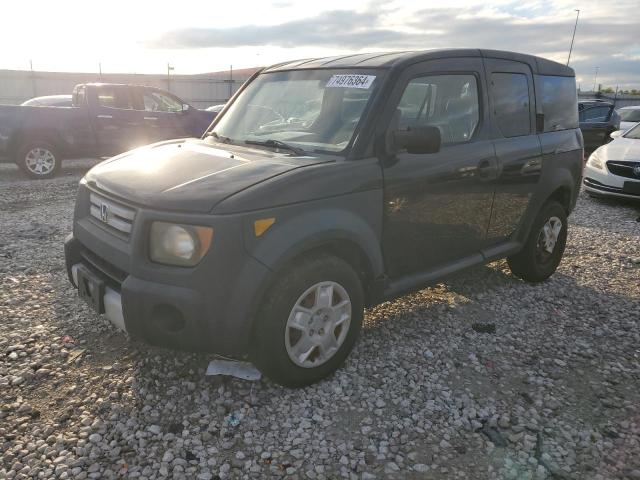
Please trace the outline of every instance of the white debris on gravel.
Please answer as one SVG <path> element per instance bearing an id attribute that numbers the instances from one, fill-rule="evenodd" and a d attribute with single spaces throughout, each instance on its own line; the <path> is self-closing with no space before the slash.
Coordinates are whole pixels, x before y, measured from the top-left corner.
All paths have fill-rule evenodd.
<path id="1" fill-rule="evenodd" d="M 76 160 L 65 168 L 66 175 L 47 181 L 26 181 L 8 166 L 0 169 L 0 478 L 73 478 L 204 479 L 284 477 L 294 479 L 374 478 L 589 479 L 640 478 L 640 208 L 631 204 L 581 197 L 572 217 L 566 255 L 557 274 L 543 284 L 530 285 L 513 278 L 503 261 L 469 271 L 433 287 L 368 310 L 362 337 L 343 368 L 324 382 L 299 390 L 284 389 L 264 379 L 253 382 L 204 375 L 210 357 L 150 347 L 126 338 L 80 302 L 66 278 L 61 242 L 70 230 L 77 181 L 89 162 Z M 496 333 L 479 333 L 471 327 L 475 324 L 494 324 Z"/>

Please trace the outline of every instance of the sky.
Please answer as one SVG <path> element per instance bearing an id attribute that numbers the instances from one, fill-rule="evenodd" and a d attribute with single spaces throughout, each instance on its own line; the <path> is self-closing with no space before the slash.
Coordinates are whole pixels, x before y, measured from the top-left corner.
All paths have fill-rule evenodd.
<path id="1" fill-rule="evenodd" d="M 112 0 L 108 2 L 89 0 L 4 0 L 2 7 L 3 24 L 0 30 L 0 69 L 28 69 L 31 60 L 35 70 L 97 72 L 101 63 L 103 72 L 124 73 L 164 73 L 169 62 L 175 74 L 190 74 L 260 66 L 293 59 L 354 53 L 441 48 L 478 47 L 509 50 L 537 55 L 566 63 L 578 7 L 581 11 L 570 65 L 576 70 L 577 82 L 584 91 L 592 88 L 598 66 L 597 83 L 624 88 L 640 88 L 640 0 L 605 2 L 598 0 L 540 0 L 471 2 L 467 0 L 428 1 L 424 0 L 324 0 L 320 1 L 262 0 L 151 2 L 140 0 Z"/>

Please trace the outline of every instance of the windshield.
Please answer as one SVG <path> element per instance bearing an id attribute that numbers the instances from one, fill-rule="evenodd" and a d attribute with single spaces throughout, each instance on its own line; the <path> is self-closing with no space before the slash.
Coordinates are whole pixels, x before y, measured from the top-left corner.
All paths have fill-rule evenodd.
<path id="1" fill-rule="evenodd" d="M 625 138 L 632 139 L 636 139 L 640 140 L 640 124 L 634 126 L 623 135 Z"/>
<path id="2" fill-rule="evenodd" d="M 622 109 L 618 111 L 618 112 L 622 121 L 631 122 L 640 122 L 640 109 Z"/>
<path id="3" fill-rule="evenodd" d="M 365 109 L 381 80 L 381 70 L 370 70 L 351 69 L 347 70 L 302 70 L 268 73 L 258 76 L 246 89 L 223 116 L 210 135 L 231 143 L 264 144 L 277 147 L 290 146 L 293 150 L 340 152 L 348 147 Z"/>

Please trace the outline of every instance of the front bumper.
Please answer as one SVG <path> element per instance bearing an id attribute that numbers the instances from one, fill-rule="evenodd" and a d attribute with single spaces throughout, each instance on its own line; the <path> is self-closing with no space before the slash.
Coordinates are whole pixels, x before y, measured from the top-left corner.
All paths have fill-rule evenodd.
<path id="1" fill-rule="evenodd" d="M 598 169 L 587 164 L 584 171 L 583 185 L 585 190 L 590 193 L 603 196 L 640 200 L 640 194 L 631 193 L 624 190 L 624 186 L 625 182 L 633 182 L 636 180 L 612 174 L 606 169 Z M 640 179 L 637 183 L 640 183 Z"/>
<path id="2" fill-rule="evenodd" d="M 212 352 L 239 358 L 245 357 L 248 352 L 253 314 L 256 306 L 254 300 L 260 298 L 262 284 L 266 282 L 269 272 L 266 268 L 251 258 L 233 258 L 242 265 L 234 277 L 232 268 L 219 268 L 218 279 L 213 272 L 209 272 L 209 281 L 202 281 L 202 275 L 192 283 L 183 281 L 183 285 L 171 284 L 172 278 L 160 266 L 157 278 L 141 278 L 132 273 L 122 271 L 108 262 L 109 255 L 98 256 L 93 249 L 70 234 L 65 241 L 65 254 L 67 271 L 70 280 L 77 289 L 77 270 L 84 267 L 104 282 L 105 287 L 102 302 L 105 316 L 118 328 L 150 344 L 183 350 Z M 226 279 L 226 286 L 222 287 Z"/>

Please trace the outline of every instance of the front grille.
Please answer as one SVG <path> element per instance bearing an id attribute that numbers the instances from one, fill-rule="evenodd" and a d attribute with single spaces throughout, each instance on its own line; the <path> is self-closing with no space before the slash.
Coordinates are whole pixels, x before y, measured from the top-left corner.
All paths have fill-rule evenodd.
<path id="1" fill-rule="evenodd" d="M 89 198 L 90 198 L 90 215 L 96 224 L 124 238 L 128 239 L 132 230 L 136 212 L 135 209 L 91 191 Z"/>
<path id="2" fill-rule="evenodd" d="M 628 178 L 640 179 L 640 171 L 636 174 L 634 172 L 634 168 L 640 169 L 640 162 L 607 161 L 607 167 L 612 174 Z"/>

